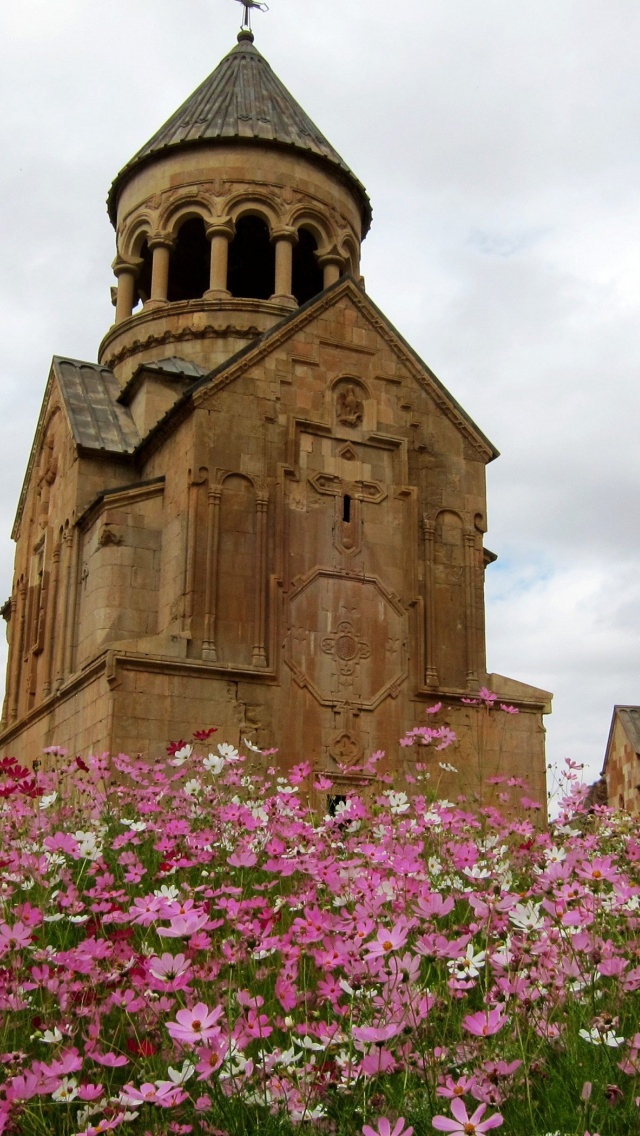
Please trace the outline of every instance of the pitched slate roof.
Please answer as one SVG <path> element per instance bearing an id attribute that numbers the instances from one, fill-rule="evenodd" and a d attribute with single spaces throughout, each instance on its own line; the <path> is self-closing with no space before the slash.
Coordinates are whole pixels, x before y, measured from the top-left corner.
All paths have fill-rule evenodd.
<path id="1" fill-rule="evenodd" d="M 606 748 L 602 774 L 606 773 L 611 755 L 616 721 L 619 720 L 622 725 L 628 739 L 638 757 L 640 757 L 640 705 L 615 705 L 613 711 L 609 734 Z"/>
<path id="2" fill-rule="evenodd" d="M 131 454 L 140 440 L 137 428 L 129 410 L 117 402 L 120 388 L 113 372 L 99 365 L 55 356 L 53 360 L 53 371 L 58 380 L 75 441 L 85 449 L 124 454 Z"/>
<path id="3" fill-rule="evenodd" d="M 615 708 L 623 725 L 628 738 L 636 753 L 640 755 L 640 706 L 620 706 Z"/>
<path id="4" fill-rule="evenodd" d="M 238 35 L 238 43 L 211 74 L 124 167 L 114 181 L 108 196 L 109 215 L 115 225 L 118 194 L 134 169 L 172 148 L 221 142 L 259 141 L 292 148 L 339 169 L 346 177 L 360 202 L 365 233 L 371 224 L 371 207 L 365 189 L 340 156 L 277 77 L 266 60 L 254 45 L 252 33 L 245 30 Z"/>
<path id="5" fill-rule="evenodd" d="M 161 374 L 165 376 L 190 377 L 195 380 L 202 377 L 209 372 L 205 369 L 194 362 L 177 356 L 172 356 L 154 362 L 142 364 L 138 369 Z"/>

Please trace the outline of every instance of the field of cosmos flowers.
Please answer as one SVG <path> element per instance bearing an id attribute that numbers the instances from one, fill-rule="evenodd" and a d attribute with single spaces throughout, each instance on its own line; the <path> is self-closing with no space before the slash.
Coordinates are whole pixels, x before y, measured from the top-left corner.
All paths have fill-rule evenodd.
<path id="1" fill-rule="evenodd" d="M 455 801 L 437 800 L 441 766 L 452 776 L 456 739 L 435 725 L 412 731 L 404 741 L 406 783 L 392 782 L 380 753 L 369 759 L 362 791 L 344 794 L 305 760 L 281 777 L 273 754 L 245 744 L 240 752 L 207 729 L 171 746 L 162 761 L 68 755 L 54 747 L 34 773 L 7 756 L 0 763 L 0 1132 L 30 1136 L 88 1136 L 113 1130 L 140 1136 L 176 1133 L 278 1136 L 312 1131 L 347 1136 L 420 1136 L 437 1131 L 473 1136 L 499 1128 L 510 1136 L 629 1136 L 640 1132 L 640 830 L 627 814 L 586 806 L 576 767 L 567 766 L 557 817 L 545 829 L 523 783 L 514 780 L 493 786 L 502 805 L 472 809 L 462 790 Z"/>

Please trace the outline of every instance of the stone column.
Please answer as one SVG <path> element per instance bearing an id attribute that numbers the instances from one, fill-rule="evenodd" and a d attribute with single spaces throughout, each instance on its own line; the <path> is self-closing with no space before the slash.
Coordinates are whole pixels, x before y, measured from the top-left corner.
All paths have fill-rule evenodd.
<path id="1" fill-rule="evenodd" d="M 467 682 L 471 685 L 477 683 L 476 650 L 476 613 L 475 590 L 475 533 L 466 531 L 464 535 L 465 557 L 465 595 L 466 663 Z"/>
<path id="2" fill-rule="evenodd" d="M 264 493 L 256 496 L 256 534 L 257 540 L 256 557 L 257 563 L 254 626 L 254 643 L 252 655 L 252 662 L 254 666 L 267 667 L 266 646 L 266 604 L 265 600 L 266 590 L 267 546 L 267 519 L 268 495 Z"/>
<path id="3" fill-rule="evenodd" d="M 203 654 L 203 660 L 217 662 L 217 650 L 215 640 L 216 628 L 217 582 L 218 571 L 220 506 L 222 490 L 221 486 L 215 486 L 209 489 L 208 500 L 207 547 L 205 589 L 205 608 Z"/>
<path id="4" fill-rule="evenodd" d="M 271 298 L 272 301 L 292 308 L 297 307 L 297 302 L 292 293 L 293 249 L 298 240 L 296 230 L 284 228 L 274 232 L 271 239 L 275 247 L 275 291 Z"/>
<path id="5" fill-rule="evenodd" d="M 11 599 L 11 605 L 10 626 L 12 622 L 10 642 L 10 655 L 8 681 L 8 721 L 12 724 L 18 717 L 18 697 L 22 647 L 21 639 L 23 634 L 24 618 L 24 584 L 19 584 Z"/>
<path id="6" fill-rule="evenodd" d="M 167 303 L 168 297 L 170 258 L 171 251 L 175 244 L 175 240 L 170 234 L 162 233 L 156 233 L 148 239 L 148 246 L 153 255 L 152 264 L 151 295 L 147 308 L 151 304 L 157 305 Z"/>
<path id="7" fill-rule="evenodd" d="M 135 284 L 141 264 L 141 260 L 129 261 L 117 256 L 112 265 L 114 273 L 118 280 L 115 321 L 117 325 L 131 316 L 135 300 Z"/>
<path id="8" fill-rule="evenodd" d="M 323 286 L 325 289 L 336 282 L 339 278 L 344 268 L 344 259 L 334 247 L 318 257 L 318 262 L 324 273 Z"/>
<path id="9" fill-rule="evenodd" d="M 62 540 L 59 539 L 52 553 L 51 590 L 48 607 L 44 646 L 44 667 L 43 696 L 47 697 L 51 692 L 53 683 L 53 652 L 57 621 L 57 610 L 59 579 L 59 570 Z"/>
<path id="10" fill-rule="evenodd" d="M 431 687 L 438 687 L 438 678 L 435 655 L 436 616 L 435 611 L 435 574 L 434 570 L 435 550 L 435 525 L 423 517 L 423 531 L 425 543 L 425 584 L 426 592 L 425 615 L 425 685 Z"/>
<path id="11" fill-rule="evenodd" d="M 206 235 L 211 245 L 210 276 L 210 285 L 208 291 L 204 293 L 204 299 L 225 299 L 231 296 L 228 286 L 228 264 L 229 246 L 235 234 L 235 226 L 231 220 L 224 220 L 211 225 L 206 230 Z"/>

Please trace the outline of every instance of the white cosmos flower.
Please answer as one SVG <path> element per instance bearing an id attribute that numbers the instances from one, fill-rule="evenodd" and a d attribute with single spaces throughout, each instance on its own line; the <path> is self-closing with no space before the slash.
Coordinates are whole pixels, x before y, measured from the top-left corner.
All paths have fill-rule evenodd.
<path id="1" fill-rule="evenodd" d="M 57 1044 L 62 1040 L 63 1036 L 57 1026 L 52 1030 L 44 1030 L 40 1039 L 41 1041 L 47 1044 Z"/>
<path id="2" fill-rule="evenodd" d="M 202 784 L 197 778 L 193 778 L 185 783 L 184 788 L 184 792 L 189 796 L 198 796 L 202 791 Z"/>
<path id="3" fill-rule="evenodd" d="M 617 1048 L 624 1044 L 625 1038 L 620 1036 L 616 1036 L 614 1030 L 608 1030 L 604 1032 L 594 1027 L 589 1030 L 583 1029 L 579 1029 L 579 1035 L 585 1040 L 591 1044 L 598 1045 L 603 1045 L 612 1048 Z"/>
<path id="4" fill-rule="evenodd" d="M 168 1074 L 171 1081 L 177 1085 L 183 1084 L 191 1078 L 195 1072 L 196 1066 L 187 1060 L 185 1059 L 180 1070 L 168 1066 Z M 158 1085 L 164 1082 L 156 1082 Z"/>
<path id="5" fill-rule="evenodd" d="M 219 755 L 227 761 L 237 761 L 240 756 L 239 752 L 234 746 L 229 743 L 219 743 L 217 747 Z"/>
<path id="6" fill-rule="evenodd" d="M 60 1103 L 68 1103 L 76 1098 L 78 1091 L 78 1083 L 76 1078 L 64 1076 L 60 1087 L 51 1094 L 51 1099 Z"/>
<path id="7" fill-rule="evenodd" d="M 458 769 L 450 763 L 444 762 L 439 762 L 439 766 L 443 771 L 451 773 L 457 773 Z"/>
<path id="8" fill-rule="evenodd" d="M 322 1051 L 326 1049 L 326 1045 L 315 1041 L 309 1035 L 305 1035 L 301 1038 L 295 1035 L 293 1039 L 294 1043 L 309 1051 Z"/>
<path id="9" fill-rule="evenodd" d="M 147 826 L 146 822 L 139 820 L 134 820 L 125 818 L 121 818 L 121 823 L 130 828 L 131 831 L 136 832 L 141 832 L 146 830 Z"/>
<path id="10" fill-rule="evenodd" d="M 168 885 L 164 884 L 158 889 L 154 891 L 154 897 L 163 898 L 170 902 L 177 901 L 180 897 L 180 889 L 174 885 Z"/>
<path id="11" fill-rule="evenodd" d="M 193 752 L 193 746 L 190 744 L 186 744 L 174 753 L 173 757 L 169 760 L 169 764 L 173 766 L 178 767 L 185 763 L 192 754 Z"/>
<path id="12" fill-rule="evenodd" d="M 40 798 L 39 803 L 39 807 L 42 811 L 48 808 L 56 801 L 58 795 L 56 790 L 52 792 L 44 795 Z"/>
<path id="13" fill-rule="evenodd" d="M 389 803 L 389 807 L 392 814 L 397 815 L 401 814 L 409 810 L 410 804 L 406 793 L 400 791 L 388 790 L 381 794 L 387 798 Z"/>
<path id="14" fill-rule="evenodd" d="M 87 831 L 77 830 L 73 835 L 78 844 L 81 857 L 92 860 L 98 859 L 102 853 L 102 844 L 96 833 L 91 831 Z"/>
<path id="15" fill-rule="evenodd" d="M 490 877 L 491 873 L 487 868 L 483 868 L 476 864 L 470 867 L 464 867 L 462 870 L 466 876 L 472 879 L 485 879 Z"/>
<path id="16" fill-rule="evenodd" d="M 515 926 L 522 930 L 538 930 L 544 926 L 544 919 L 540 914 L 541 903 L 528 902 L 526 903 L 518 903 L 509 913 L 509 919 Z"/>
<path id="17" fill-rule="evenodd" d="M 479 976 L 479 970 L 484 967 L 485 963 L 486 952 L 480 951 L 475 955 L 473 943 L 469 943 L 463 956 L 448 961 L 447 966 L 452 975 L 459 977 L 469 977 L 473 978 Z"/>
<path id="18" fill-rule="evenodd" d="M 261 754 L 262 750 L 258 746 L 254 744 L 246 738 L 244 738 L 243 743 L 246 748 L 255 753 Z"/>
<path id="19" fill-rule="evenodd" d="M 206 770 L 216 775 L 220 774 L 224 768 L 225 764 L 225 759 L 219 755 L 209 754 L 209 756 L 203 760 L 203 765 Z"/>

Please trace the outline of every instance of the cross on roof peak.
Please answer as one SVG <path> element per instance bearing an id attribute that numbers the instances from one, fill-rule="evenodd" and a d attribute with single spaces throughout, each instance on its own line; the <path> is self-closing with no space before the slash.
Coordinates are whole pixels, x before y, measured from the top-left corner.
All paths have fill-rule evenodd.
<path id="1" fill-rule="evenodd" d="M 256 9 L 262 12 L 268 11 L 268 5 L 260 0 L 237 0 L 237 2 L 241 3 L 244 9 L 241 29 L 251 31 L 251 10 Z"/>

